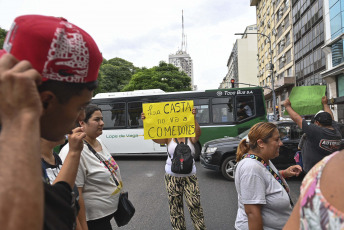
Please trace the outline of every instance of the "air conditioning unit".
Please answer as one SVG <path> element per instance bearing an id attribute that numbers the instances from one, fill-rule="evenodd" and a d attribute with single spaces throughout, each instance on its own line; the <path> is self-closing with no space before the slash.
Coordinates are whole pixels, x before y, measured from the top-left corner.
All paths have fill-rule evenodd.
<path id="1" fill-rule="evenodd" d="M 280 17 L 284 16 L 283 15 L 283 10 L 279 10 L 279 12 L 278 12 Z"/>
<path id="2" fill-rule="evenodd" d="M 283 53 L 281 57 L 284 58 L 285 58 L 285 52 L 284 55 Z"/>
<path id="3" fill-rule="evenodd" d="M 281 59 L 282 62 L 285 62 L 286 60 L 283 56 Z"/>
<path id="4" fill-rule="evenodd" d="M 261 14 L 258 14 L 258 18 L 261 18 Z"/>
<path id="5" fill-rule="evenodd" d="M 282 20 L 281 26 L 284 27 L 285 26 L 285 22 L 283 21 Z"/>
<path id="6" fill-rule="evenodd" d="M 276 0 L 272 0 L 271 3 L 274 4 L 276 3 Z"/>
<path id="7" fill-rule="evenodd" d="M 277 32 L 276 29 L 272 29 L 274 30 L 272 31 L 274 36 L 277 36 Z"/>
<path id="8" fill-rule="evenodd" d="M 270 22 L 268 22 L 267 27 L 270 28 Z"/>
<path id="9" fill-rule="evenodd" d="M 282 40 L 280 43 L 281 48 L 282 47 L 285 46 L 285 42 Z"/>

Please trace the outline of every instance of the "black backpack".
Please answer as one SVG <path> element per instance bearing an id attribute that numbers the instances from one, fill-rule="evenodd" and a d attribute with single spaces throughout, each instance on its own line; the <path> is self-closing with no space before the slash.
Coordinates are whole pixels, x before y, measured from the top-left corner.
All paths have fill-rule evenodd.
<path id="1" fill-rule="evenodd" d="M 185 138 L 185 143 L 181 142 L 180 144 L 176 138 L 175 139 L 177 145 L 174 152 L 173 159 L 171 157 L 169 153 L 168 154 L 171 159 L 172 162 L 171 169 L 172 172 L 178 174 L 187 174 L 191 173 L 193 166 L 193 158 L 190 147 L 188 145 L 188 138 Z"/>

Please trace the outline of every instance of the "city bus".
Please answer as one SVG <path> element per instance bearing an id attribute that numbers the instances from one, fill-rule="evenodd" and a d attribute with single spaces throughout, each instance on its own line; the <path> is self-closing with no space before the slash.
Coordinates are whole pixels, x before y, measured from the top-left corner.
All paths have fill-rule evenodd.
<path id="1" fill-rule="evenodd" d="M 141 117 L 143 103 L 193 100 L 194 106 L 197 110 L 196 119 L 201 127 L 202 133 L 198 145 L 196 159 L 201 151 L 201 145 L 208 141 L 219 138 L 228 137 L 233 137 L 248 129 L 254 124 L 262 121 L 266 121 L 266 110 L 264 96 L 262 88 L 258 87 L 248 87 L 246 88 L 216 89 L 212 90 L 175 92 L 165 92 L 161 90 L 140 90 L 127 92 L 101 93 L 94 96 L 91 103 L 96 105 L 101 108 L 105 124 L 103 132 L 100 138 L 107 147 L 112 155 L 133 154 L 166 154 L 166 146 L 162 146 L 150 140 L 144 140 L 143 123 Z M 251 109 L 248 115 L 243 116 L 243 107 Z"/>

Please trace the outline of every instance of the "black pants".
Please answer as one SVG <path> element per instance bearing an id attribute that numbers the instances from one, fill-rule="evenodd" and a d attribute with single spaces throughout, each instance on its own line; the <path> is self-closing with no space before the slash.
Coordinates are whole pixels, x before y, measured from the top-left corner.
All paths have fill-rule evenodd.
<path id="1" fill-rule="evenodd" d="M 112 227 L 110 221 L 113 217 L 113 214 L 111 214 L 111 215 L 103 217 L 103 218 L 87 221 L 88 229 L 91 230 L 112 230 Z"/>

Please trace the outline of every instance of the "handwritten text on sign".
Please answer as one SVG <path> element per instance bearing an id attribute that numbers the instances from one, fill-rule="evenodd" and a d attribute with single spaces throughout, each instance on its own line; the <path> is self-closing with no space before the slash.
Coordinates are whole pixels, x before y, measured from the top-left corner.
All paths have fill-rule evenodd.
<path id="1" fill-rule="evenodd" d="M 195 137 L 195 125 L 194 116 L 192 113 L 193 105 L 193 101 L 191 100 L 189 101 L 175 101 L 171 102 L 149 103 L 143 104 L 143 113 L 145 114 L 144 125 L 144 139 L 160 139 L 182 137 Z"/>

